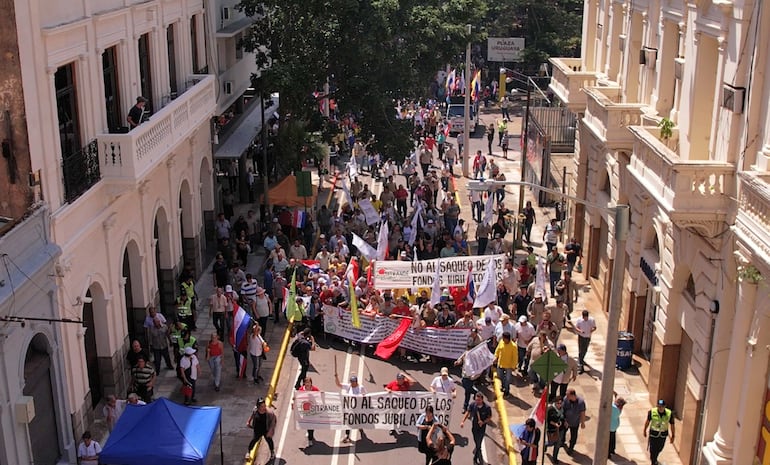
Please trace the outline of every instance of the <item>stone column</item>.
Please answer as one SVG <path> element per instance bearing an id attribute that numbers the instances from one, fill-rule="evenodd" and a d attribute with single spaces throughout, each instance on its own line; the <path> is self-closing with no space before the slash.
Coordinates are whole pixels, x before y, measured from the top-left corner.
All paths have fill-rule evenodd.
<path id="1" fill-rule="evenodd" d="M 752 463 L 755 456 L 755 449 L 761 423 L 761 416 L 764 412 L 763 403 L 765 398 L 768 363 L 770 359 L 770 353 L 767 348 L 770 344 L 770 331 L 766 331 L 770 324 L 770 316 L 765 306 L 760 303 L 752 312 L 754 317 L 750 327 L 749 336 L 747 340 L 748 348 L 744 356 L 745 366 L 741 385 L 743 389 L 739 393 L 740 405 L 737 413 L 738 423 L 735 436 L 733 464 Z M 761 303 L 765 299 L 760 299 Z"/>
<path id="2" fill-rule="evenodd" d="M 704 457 L 710 465 L 729 465 L 736 463 L 733 459 L 736 429 L 744 384 L 744 375 L 747 364 L 747 339 L 753 316 L 753 311 L 737 311 L 734 320 L 730 348 L 729 362 L 727 369 L 721 405 L 719 412 L 719 427 L 712 441 L 708 442 L 704 448 Z M 744 281 L 740 281 L 738 287 L 738 294 L 735 308 L 742 309 L 751 309 L 755 308 L 757 285 Z M 765 385 L 765 378 L 760 384 Z M 759 403 L 755 407 L 759 411 Z"/>

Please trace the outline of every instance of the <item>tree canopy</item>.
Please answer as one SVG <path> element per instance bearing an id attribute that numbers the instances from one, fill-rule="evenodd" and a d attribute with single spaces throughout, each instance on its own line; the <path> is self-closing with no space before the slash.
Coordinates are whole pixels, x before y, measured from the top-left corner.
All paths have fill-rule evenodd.
<path id="1" fill-rule="evenodd" d="M 525 37 L 524 67 L 535 69 L 550 56 L 572 56 L 580 49 L 582 0 L 516 0 L 501 2 L 476 0 L 242 0 L 238 7 L 256 20 L 243 39 L 243 47 L 256 54 L 257 64 L 264 70 L 254 84 L 263 92 L 280 92 L 282 121 L 292 120 L 292 134 L 319 133 L 329 140 L 337 127 L 319 114 L 319 96 L 328 82 L 339 113 L 354 115 L 365 140 L 375 137 L 372 146 L 386 157 L 402 160 L 411 150 L 411 124 L 396 118 L 395 100 L 401 98 L 425 98 L 434 75 L 448 64 L 463 66 L 465 45 L 469 40 L 475 43 L 474 63 L 483 64 L 482 51 L 487 36 Z M 290 164 L 297 142 L 281 152 L 279 159 Z M 308 144 L 310 139 L 305 135 L 298 145 Z M 467 32 L 467 23 L 473 26 L 471 36 Z"/>
<path id="2" fill-rule="evenodd" d="M 262 90 L 281 92 L 281 114 L 304 121 L 308 131 L 324 131 L 325 122 L 319 119 L 317 102 L 313 102 L 312 95 L 322 91 L 328 79 L 340 114 L 351 113 L 355 115 L 365 139 L 375 135 L 373 146 L 387 157 L 401 160 L 410 152 L 411 125 L 396 119 L 395 98 L 424 98 L 432 78 L 449 63 L 461 60 L 467 40 L 480 40 L 478 29 L 468 37 L 465 24 L 480 24 L 487 13 L 486 2 L 482 0 L 448 0 L 440 2 L 425 0 L 243 0 L 239 6 L 256 21 L 244 39 L 243 47 L 256 53 L 259 67 L 271 66 L 261 74 L 257 84 Z"/>

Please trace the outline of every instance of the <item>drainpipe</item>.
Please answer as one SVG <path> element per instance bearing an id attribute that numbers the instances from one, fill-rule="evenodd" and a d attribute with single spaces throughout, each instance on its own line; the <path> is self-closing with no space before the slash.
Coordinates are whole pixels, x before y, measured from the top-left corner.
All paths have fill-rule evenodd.
<path id="1" fill-rule="evenodd" d="M 705 445 L 703 439 L 707 416 L 706 401 L 707 403 L 709 389 L 711 382 L 713 358 L 716 354 L 714 352 L 716 320 L 719 310 L 719 302 L 715 300 L 712 303 L 711 311 L 710 342 L 706 370 L 706 383 L 703 387 L 702 392 L 702 399 L 699 416 L 696 435 L 696 439 L 695 443 L 698 448 L 698 459 L 696 463 L 704 463 L 704 454 L 703 450 Z"/>

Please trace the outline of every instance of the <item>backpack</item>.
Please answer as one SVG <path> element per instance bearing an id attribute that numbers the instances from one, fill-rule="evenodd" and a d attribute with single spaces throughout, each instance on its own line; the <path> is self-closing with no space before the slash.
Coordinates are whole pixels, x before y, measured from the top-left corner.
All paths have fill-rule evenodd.
<path id="1" fill-rule="evenodd" d="M 292 343 L 290 347 L 290 353 L 293 357 L 298 358 L 299 356 L 300 351 L 299 350 L 300 338 L 296 338 Z"/>

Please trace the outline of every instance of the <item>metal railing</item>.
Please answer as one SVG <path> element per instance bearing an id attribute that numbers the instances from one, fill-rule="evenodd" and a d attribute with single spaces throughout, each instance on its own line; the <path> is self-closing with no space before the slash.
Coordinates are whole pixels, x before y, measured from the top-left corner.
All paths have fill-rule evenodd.
<path id="1" fill-rule="evenodd" d="M 83 147 L 83 148 L 76 152 L 62 156 L 62 165 L 64 192 L 64 198 L 65 202 L 70 203 L 84 193 L 101 179 L 98 152 L 98 145 L 95 138 Z"/>

